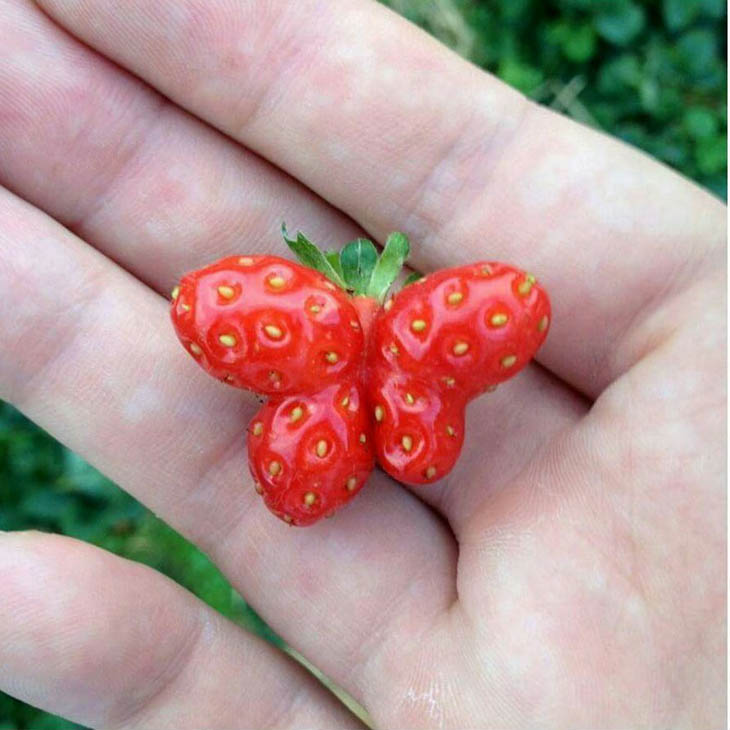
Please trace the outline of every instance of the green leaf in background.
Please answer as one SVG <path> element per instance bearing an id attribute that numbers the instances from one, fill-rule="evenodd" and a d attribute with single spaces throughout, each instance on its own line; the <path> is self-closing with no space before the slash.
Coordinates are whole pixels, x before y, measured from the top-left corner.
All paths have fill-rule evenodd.
<path id="1" fill-rule="evenodd" d="M 559 47 L 564 57 L 576 63 L 583 63 L 592 58 L 597 49 L 597 37 L 593 27 L 589 22 L 579 23 L 574 23 L 561 20 L 547 26 L 544 37 L 546 43 Z"/>
<path id="2" fill-rule="evenodd" d="M 512 58 L 507 58 L 500 63 L 499 70 L 500 77 L 507 83 L 525 93 L 529 93 L 542 83 L 544 78 L 541 71 L 527 64 Z"/>
<path id="3" fill-rule="evenodd" d="M 600 36 L 611 43 L 623 47 L 636 38 L 643 29 L 646 21 L 646 14 L 644 8 L 628 0 L 617 0 L 606 9 L 596 15 L 594 21 L 596 30 Z"/>
<path id="4" fill-rule="evenodd" d="M 692 106 L 687 108 L 683 115 L 683 125 L 688 135 L 694 139 L 705 139 L 713 136 L 717 133 L 719 125 L 719 120 L 712 110 L 704 106 Z"/>
<path id="5" fill-rule="evenodd" d="M 727 165 L 727 134 L 724 135 L 698 140 L 696 151 L 696 159 L 700 172 L 706 175 L 712 175 L 724 170 Z"/>
<path id="6" fill-rule="evenodd" d="M 644 77 L 640 61 L 636 55 L 625 53 L 615 58 L 603 65 L 598 74 L 598 86 L 601 93 L 613 95 L 624 95 L 632 93 L 639 87 Z"/>
<path id="7" fill-rule="evenodd" d="M 532 9 L 532 4 L 531 0 L 500 0 L 499 4 L 500 16 L 501 20 L 508 22 L 514 22 L 523 19 L 529 14 Z"/>
<path id="8" fill-rule="evenodd" d="M 701 8 L 701 4 L 700 0 L 663 0 L 662 9 L 665 24 L 670 31 L 676 31 L 684 29 L 696 19 L 700 12 Z"/>
<path id="9" fill-rule="evenodd" d="M 596 7 L 596 0 L 563 0 L 560 4 L 564 13 L 567 15 L 571 10 L 590 11 Z"/>
<path id="10" fill-rule="evenodd" d="M 643 109 L 647 112 L 654 115 L 657 113 L 660 100 L 660 89 L 658 81 L 654 78 L 650 77 L 646 77 L 641 80 L 639 88 L 639 97 Z"/>
<path id="11" fill-rule="evenodd" d="M 569 31 L 562 43 L 562 49 L 566 58 L 576 63 L 584 63 L 591 59 L 595 54 L 597 47 L 597 37 L 594 29 L 589 23 L 586 23 L 569 27 Z"/>
<path id="12" fill-rule="evenodd" d="M 698 77 L 711 72 L 717 53 L 717 48 L 715 35 L 707 29 L 699 28 L 684 33 L 676 43 L 676 52 L 681 68 L 694 77 Z"/>
<path id="13" fill-rule="evenodd" d="M 726 13 L 727 5 L 726 0 L 700 0 L 700 4 L 702 13 L 712 19 L 720 19 L 724 17 Z"/>

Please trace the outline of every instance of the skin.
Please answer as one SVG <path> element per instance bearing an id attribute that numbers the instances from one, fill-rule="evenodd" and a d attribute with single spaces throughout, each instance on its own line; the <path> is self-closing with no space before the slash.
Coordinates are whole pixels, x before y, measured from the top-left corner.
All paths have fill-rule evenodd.
<path id="1" fill-rule="evenodd" d="M 127 0 L 123 13 L 112 0 L 0 0 L 0 284 L 6 316 L 0 317 L 0 397 L 9 400 L 207 551 L 237 588 L 285 640 L 364 705 L 377 727 L 706 728 L 722 726 L 725 710 L 725 208 L 710 195 L 634 150 L 534 106 L 372 1 Z M 485 258 L 509 261 L 536 274 L 553 299 L 553 326 L 536 364 L 470 407 L 463 456 L 447 481 L 409 491 L 378 473 L 348 509 L 310 529 L 290 529 L 262 507 L 246 473 L 243 433 L 258 404 L 207 377 L 181 352 L 168 321 L 165 295 L 182 273 L 233 253 L 284 252 L 277 233 L 282 217 L 320 242 L 341 243 L 364 232 L 381 241 L 390 229 L 404 230 L 414 243 L 413 265 L 424 271 Z M 360 723 L 293 661 L 223 620 L 161 575 L 67 538 L 28 533 L 0 536 L 0 689 L 87 725 L 111 727 L 351 727 Z"/>

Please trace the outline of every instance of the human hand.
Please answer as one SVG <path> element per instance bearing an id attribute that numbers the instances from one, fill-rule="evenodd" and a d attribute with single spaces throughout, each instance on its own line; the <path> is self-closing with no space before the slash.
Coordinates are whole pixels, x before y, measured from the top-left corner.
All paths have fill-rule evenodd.
<path id="1" fill-rule="evenodd" d="M 236 587 L 282 637 L 363 704 L 379 727 L 717 728 L 724 715 L 725 593 L 724 396 L 724 207 L 705 192 L 631 149 L 527 102 L 375 3 L 352 0 L 287 3 L 130 0 L 123 6 L 104 0 L 0 0 L 0 281 L 5 315 L 0 320 L 0 394 L 89 460 L 208 553 Z M 536 273 L 553 299 L 553 327 L 535 365 L 471 406 L 462 458 L 447 480 L 410 491 L 377 473 L 351 507 L 309 529 L 290 529 L 271 517 L 248 482 L 243 434 L 257 402 L 208 378 L 180 352 L 168 320 L 165 296 L 180 274 L 231 252 L 282 252 L 277 233 L 282 216 L 317 240 L 339 243 L 366 231 L 378 240 L 395 227 L 410 234 L 415 267 L 427 270 L 486 257 L 509 261 Z M 214 613 L 173 583 L 150 570 L 67 538 L 27 533 L 0 537 L 0 687 L 12 695 L 89 725 L 128 727 L 350 727 L 360 723 L 294 662 Z"/>

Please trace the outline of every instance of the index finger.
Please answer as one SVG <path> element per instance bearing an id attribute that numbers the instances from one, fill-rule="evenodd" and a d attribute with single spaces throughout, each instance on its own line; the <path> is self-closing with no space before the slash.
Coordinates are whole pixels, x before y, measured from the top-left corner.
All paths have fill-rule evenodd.
<path id="1" fill-rule="evenodd" d="M 558 375 L 593 396 L 635 361 L 652 335 L 633 327 L 721 260 L 724 235 L 723 207 L 707 194 L 643 156 L 606 137 L 531 104 L 514 91 L 446 50 L 426 35 L 374 2 L 343 0 L 339 2 L 211 3 L 206 0 L 130 0 L 121 14 L 112 0 L 40 0 L 40 4 L 78 36 L 135 72 L 170 97 L 288 171 L 380 238 L 395 227 L 405 230 L 415 240 L 414 264 L 427 269 L 486 257 L 510 261 L 537 274 L 553 297 L 554 327 L 539 359 Z"/>

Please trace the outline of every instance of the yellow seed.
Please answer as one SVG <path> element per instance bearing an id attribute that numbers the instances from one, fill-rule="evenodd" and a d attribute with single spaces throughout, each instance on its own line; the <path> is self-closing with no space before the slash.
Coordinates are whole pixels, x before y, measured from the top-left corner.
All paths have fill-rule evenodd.
<path id="1" fill-rule="evenodd" d="M 346 487 L 348 491 L 352 491 L 356 488 L 357 484 L 357 478 L 354 476 L 352 476 L 348 478 L 346 483 Z"/>
<path id="2" fill-rule="evenodd" d="M 238 263 L 243 266 L 250 266 L 254 264 L 254 260 L 252 258 L 248 257 L 242 257 L 238 259 Z"/>
<path id="3" fill-rule="evenodd" d="M 303 501 L 304 505 L 308 507 L 312 505 L 316 502 L 317 498 L 316 493 L 309 491 L 303 495 Z"/>
<path id="4" fill-rule="evenodd" d="M 404 435 L 401 440 L 402 447 L 406 452 L 410 452 L 413 446 L 413 441 L 412 437 L 408 435 Z"/>
<path id="5" fill-rule="evenodd" d="M 253 426 L 253 427 L 252 431 L 255 436 L 260 436 L 263 432 L 263 426 L 261 422 L 256 422 Z"/>
<path id="6" fill-rule="evenodd" d="M 223 298 L 228 300 L 232 299 L 235 295 L 235 290 L 231 287 L 226 285 L 222 285 L 217 287 L 218 294 Z"/>
<path id="7" fill-rule="evenodd" d="M 501 361 L 501 365 L 506 368 L 512 367 L 516 362 L 518 358 L 514 355 L 509 355 L 504 357 L 503 357 Z"/>
<path id="8" fill-rule="evenodd" d="M 391 343 L 389 347 L 390 351 L 395 355 L 399 355 L 399 350 L 398 346 L 394 343 Z"/>
<path id="9" fill-rule="evenodd" d="M 548 319 L 547 315 L 544 315 L 540 320 L 538 324 L 537 328 L 539 332 L 543 332 L 547 328 L 549 320 Z"/>
<path id="10" fill-rule="evenodd" d="M 320 305 L 315 304 L 310 306 L 310 311 L 315 314 L 320 312 L 322 308 L 321 307 Z"/>
<path id="11" fill-rule="evenodd" d="M 264 330 L 269 337 L 273 339 L 280 339 L 283 334 L 282 330 L 278 327 L 274 325 L 265 325 Z"/>
<path id="12" fill-rule="evenodd" d="M 288 523 L 291 524 L 292 524 L 292 518 L 290 515 L 286 514 L 283 515 L 283 520 Z"/>
<path id="13" fill-rule="evenodd" d="M 377 405 L 374 410 L 374 412 L 375 418 L 377 422 L 381 422 L 383 420 L 384 416 L 384 410 L 381 405 Z"/>
<path id="14" fill-rule="evenodd" d="M 344 396 L 346 397 L 342 398 L 341 403 L 342 407 L 347 407 L 349 404 L 349 398 L 348 396 Z"/>
<path id="15" fill-rule="evenodd" d="M 454 292 L 449 294 L 447 298 L 448 303 L 453 305 L 458 304 L 463 300 L 463 294 L 460 292 Z"/>
<path id="16" fill-rule="evenodd" d="M 284 278 L 280 276 L 276 275 L 269 278 L 268 281 L 270 287 L 276 289 L 280 289 L 284 286 L 286 282 Z"/>
<path id="17" fill-rule="evenodd" d="M 522 282 L 518 286 L 518 293 L 523 296 L 526 296 L 531 290 L 533 285 L 536 281 L 535 277 L 531 274 L 527 274 Z"/>
<path id="18" fill-rule="evenodd" d="M 480 274 L 483 276 L 489 276 L 493 273 L 491 267 L 488 265 L 483 265 L 480 270 Z"/>
<path id="19" fill-rule="evenodd" d="M 508 320 L 508 315 L 504 313 L 497 313 L 491 316 L 490 322 L 493 326 L 498 327 L 503 326 Z"/>
<path id="20" fill-rule="evenodd" d="M 258 481 L 254 481 L 254 486 L 255 490 L 259 495 L 263 493 L 263 490 L 261 485 Z"/>
<path id="21" fill-rule="evenodd" d="M 447 387 L 454 387 L 455 383 L 455 379 L 451 377 L 446 377 L 442 378 L 443 381 Z"/>
<path id="22" fill-rule="evenodd" d="M 191 308 L 190 305 L 183 303 L 181 303 L 180 306 L 183 311 L 190 311 Z"/>
<path id="23" fill-rule="evenodd" d="M 464 342 L 457 342 L 452 349 L 453 353 L 458 356 L 464 355 L 469 349 L 468 343 Z"/>
<path id="24" fill-rule="evenodd" d="M 276 461 L 272 461 L 269 465 L 268 470 L 271 476 L 276 476 L 281 472 L 282 468 L 280 462 Z"/>
<path id="25" fill-rule="evenodd" d="M 325 357 L 326 361 L 333 364 L 338 362 L 338 356 L 336 352 L 330 351 L 325 354 Z"/>
<path id="26" fill-rule="evenodd" d="M 422 332 L 426 327 L 426 322 L 421 319 L 416 319 L 411 322 L 411 329 L 415 332 Z"/>
<path id="27" fill-rule="evenodd" d="M 232 347 L 237 344 L 237 340 L 235 336 L 230 334 L 224 334 L 219 336 L 220 343 L 227 347 Z"/>
<path id="28" fill-rule="evenodd" d="M 272 382 L 274 386 L 278 388 L 280 385 L 280 381 L 281 377 L 280 374 L 276 371 L 271 370 L 269 373 L 269 378 Z"/>
<path id="29" fill-rule="evenodd" d="M 292 410 L 290 414 L 290 421 L 295 422 L 301 419 L 303 415 L 303 410 L 300 406 L 295 406 Z"/>
<path id="30" fill-rule="evenodd" d="M 202 353 L 202 348 L 196 343 L 191 343 L 190 346 L 190 351 L 195 355 L 201 355 Z"/>
<path id="31" fill-rule="evenodd" d="M 415 399 L 413 395 L 412 394 L 407 392 L 404 397 L 405 400 L 409 405 L 413 405 L 415 403 Z"/>
<path id="32" fill-rule="evenodd" d="M 426 470 L 426 478 L 431 479 L 436 475 L 436 468 L 433 466 L 429 466 Z"/>
<path id="33" fill-rule="evenodd" d="M 320 458 L 326 456 L 328 449 L 328 445 L 326 441 L 322 439 L 317 442 L 316 447 L 316 453 Z"/>
<path id="34" fill-rule="evenodd" d="M 446 430 L 447 434 L 450 436 L 455 436 L 455 430 L 451 425 L 447 425 Z"/>
<path id="35" fill-rule="evenodd" d="M 234 382 L 234 377 L 230 374 L 229 374 L 225 376 L 224 380 L 227 382 Z"/>
<path id="36" fill-rule="evenodd" d="M 359 439 L 360 443 L 365 444 L 367 439 L 366 434 L 362 433 L 361 433 L 359 437 Z"/>
<path id="37" fill-rule="evenodd" d="M 172 290 L 170 295 L 173 302 L 174 301 L 176 300 L 178 296 L 180 291 L 180 287 L 179 286 L 175 286 Z"/>
<path id="38" fill-rule="evenodd" d="M 350 326 L 354 329 L 359 329 L 360 327 L 359 323 L 353 320 L 350 321 Z"/>
<path id="39" fill-rule="evenodd" d="M 393 304 L 393 302 L 392 297 L 385 302 L 384 307 L 385 311 L 389 311 L 391 308 Z"/>

